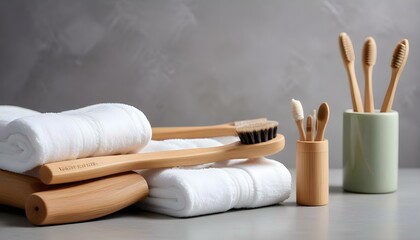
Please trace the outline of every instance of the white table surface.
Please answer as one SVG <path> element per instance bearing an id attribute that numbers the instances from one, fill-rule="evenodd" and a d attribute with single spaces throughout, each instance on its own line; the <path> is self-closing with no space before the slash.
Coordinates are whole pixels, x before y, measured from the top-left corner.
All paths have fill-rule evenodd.
<path id="1" fill-rule="evenodd" d="M 185 219 L 179 219 L 151 213 L 144 212 L 137 208 L 131 207 L 106 217 L 88 222 L 63 225 L 40 227 L 32 226 L 27 220 L 23 210 L 4 206 L 0 206 L 0 239 L 10 240 L 17 239 L 96 239 L 100 240 L 111 239 L 328 239 L 420 239 L 420 169 L 399 169 L 399 188 L 397 192 L 389 194 L 358 194 L 343 192 L 342 187 L 342 170 L 330 170 L 330 200 L 329 205 L 320 207 L 304 207 L 296 205 L 294 186 L 292 196 L 282 204 L 258 209 L 229 211 L 224 213 Z M 294 180 L 294 169 L 292 175 Z"/>

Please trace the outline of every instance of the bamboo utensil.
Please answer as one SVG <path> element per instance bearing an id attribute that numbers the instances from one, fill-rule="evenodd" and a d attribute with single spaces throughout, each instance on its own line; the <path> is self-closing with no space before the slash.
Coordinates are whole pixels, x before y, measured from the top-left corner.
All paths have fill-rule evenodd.
<path id="1" fill-rule="evenodd" d="M 374 105 L 372 85 L 372 76 L 373 66 L 375 65 L 376 61 L 376 57 L 377 53 L 376 44 L 375 40 L 371 37 L 368 37 L 365 41 L 365 43 L 363 49 L 362 60 L 365 79 L 365 90 L 364 107 L 364 111 L 367 112 L 374 112 Z"/>
<path id="2" fill-rule="evenodd" d="M 407 39 L 402 39 L 397 45 L 394 51 L 391 63 L 391 67 L 392 71 L 390 83 L 384 99 L 383 104 L 381 108 L 381 112 L 390 112 L 392 108 L 395 93 L 399 79 L 408 58 L 409 50 L 409 43 Z"/>
<path id="3" fill-rule="evenodd" d="M 310 114 L 307 118 L 306 127 L 306 141 L 311 141 L 315 140 L 313 138 L 313 118 Z"/>
<path id="4" fill-rule="evenodd" d="M 317 118 L 318 126 L 317 133 L 315 139 L 315 141 L 323 141 L 324 139 L 324 134 L 326 126 L 329 120 L 329 107 L 327 103 L 325 102 L 321 104 L 321 105 L 319 108 Z"/>
<path id="5" fill-rule="evenodd" d="M 353 108 L 354 112 L 363 112 L 363 108 L 362 101 L 357 81 L 354 66 L 354 59 L 355 59 L 353 47 L 350 37 L 345 33 L 340 33 L 339 38 L 339 45 L 343 61 L 348 74 L 349 81 Z"/>

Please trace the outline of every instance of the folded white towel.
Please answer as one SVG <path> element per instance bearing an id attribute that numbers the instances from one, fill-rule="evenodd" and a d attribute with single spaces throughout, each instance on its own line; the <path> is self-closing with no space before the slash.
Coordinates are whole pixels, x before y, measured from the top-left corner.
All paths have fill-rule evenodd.
<path id="1" fill-rule="evenodd" d="M 3 125 L 0 135 L 0 168 L 7 170 L 21 173 L 44 163 L 80 158 L 84 157 L 138 152 L 150 141 L 152 133 L 150 124 L 144 114 L 139 110 L 131 106 L 122 104 L 98 104 L 83 108 L 59 113 L 52 113 L 36 114 L 15 119 L 9 116 L 3 119 L 0 111 L 0 121 L 9 122 Z"/>
<path id="2" fill-rule="evenodd" d="M 143 209 L 176 217 L 188 217 L 227 211 L 233 208 L 253 208 L 280 203 L 289 197 L 291 190 L 291 175 L 284 165 L 276 161 L 264 158 L 245 160 L 232 160 L 221 163 L 214 164 L 209 168 L 202 167 L 193 169 L 177 168 L 139 171 L 145 178 L 149 186 L 149 197 L 137 204 Z M 206 140 L 193 139 L 195 140 L 175 140 L 183 146 L 177 145 L 176 150 L 188 145 L 197 148 L 197 141 L 201 142 L 208 141 L 206 147 L 217 146 L 221 143 L 210 139 Z M 167 150 L 172 150 L 168 144 L 174 142 L 166 140 L 160 143 L 155 141 L 145 149 L 149 151 L 162 149 Z M 182 142 L 190 142 L 184 146 Z"/>
<path id="3" fill-rule="evenodd" d="M 142 173 L 148 183 L 150 189 L 148 198 L 139 203 L 140 207 L 146 210 L 177 217 L 186 217 L 195 216 L 226 211 L 233 208 L 252 208 L 270 205 L 279 203 L 285 200 L 289 197 L 291 190 L 291 177 L 289 171 L 280 163 L 276 161 L 263 158 L 259 158 L 237 163 L 225 168 L 183 169 L 177 168 L 158 170 L 147 170 Z"/>

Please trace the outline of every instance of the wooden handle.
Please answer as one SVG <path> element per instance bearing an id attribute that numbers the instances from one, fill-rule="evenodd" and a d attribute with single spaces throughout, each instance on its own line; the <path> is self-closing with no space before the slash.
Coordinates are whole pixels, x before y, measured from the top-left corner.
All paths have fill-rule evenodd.
<path id="1" fill-rule="evenodd" d="M 38 225 L 45 225 L 77 222 L 89 220 L 97 218 L 113 213 L 137 202 L 145 198 L 148 194 L 148 187 L 146 182 L 142 176 L 133 172 L 129 172 L 108 177 L 93 181 L 88 181 L 76 184 L 73 184 L 52 190 L 34 193 L 27 199 L 25 207 L 26 214 L 31 223 Z"/>
<path id="2" fill-rule="evenodd" d="M 42 182 L 46 184 L 54 184 L 79 181 L 113 174 L 132 170 L 195 165 L 225 160 L 240 158 L 251 158 L 264 156 L 273 154 L 280 151 L 284 148 L 285 140 L 283 135 L 278 134 L 277 137 L 269 141 L 256 144 L 245 145 L 238 142 L 231 144 L 222 146 L 206 148 L 178 150 L 159 152 L 154 152 L 134 154 L 107 156 L 86 158 L 46 164 L 41 166 L 39 170 L 39 176 Z"/>
<path id="3" fill-rule="evenodd" d="M 46 225 L 85 221 L 108 215 L 141 200 L 147 196 L 148 192 L 148 187 L 146 182 L 142 176 L 133 172 L 128 172 L 99 179 L 70 184 L 65 184 L 50 186 L 41 183 L 38 179 L 28 176 L 0 170 L 0 204 L 25 209 L 27 218 L 35 225 Z"/>
<path id="4" fill-rule="evenodd" d="M 345 65 L 348 67 L 346 67 L 350 83 L 350 88 L 352 101 L 353 109 L 354 112 L 363 112 L 363 106 L 360 92 L 355 73 L 354 67 L 354 63 L 352 62 Z"/>
<path id="5" fill-rule="evenodd" d="M 44 191 L 53 187 L 45 185 L 36 178 L 20 174 L 10 172 L 2 170 L 0 170 L 0 204 L 19 208 L 24 209 L 27 198 L 34 192 Z"/>
<path id="6" fill-rule="evenodd" d="M 312 141 L 314 140 L 313 135 L 313 129 L 312 131 L 313 125 L 313 118 L 310 114 L 307 118 L 306 127 L 306 141 Z"/>
<path id="7" fill-rule="evenodd" d="M 390 112 L 392 109 L 392 107 L 396 90 L 400 73 L 399 69 L 393 69 L 392 72 L 391 78 L 386 94 L 384 98 L 382 107 L 381 108 L 381 112 Z"/>
<path id="8" fill-rule="evenodd" d="M 299 135 L 299 140 L 304 141 L 306 140 L 305 132 L 303 126 L 303 120 L 299 120 L 295 121 L 298 131 Z"/>
<path id="9" fill-rule="evenodd" d="M 365 92 L 364 107 L 364 111 L 367 112 L 374 112 L 374 103 L 372 85 L 372 66 L 366 65 L 364 65 L 363 68 L 364 68 L 365 80 Z"/>
<path id="10" fill-rule="evenodd" d="M 162 127 L 152 128 L 152 140 L 159 140 L 181 138 L 207 138 L 225 136 L 237 136 L 235 127 L 232 122 L 227 124 L 223 124 L 211 126 L 184 127 Z"/>
<path id="11" fill-rule="evenodd" d="M 301 205 L 315 206 L 328 204 L 329 186 L 329 177 L 328 170 L 329 172 L 328 147 L 328 140 L 323 141 L 307 142 L 298 141 L 296 145 L 296 195 L 297 203 Z"/>

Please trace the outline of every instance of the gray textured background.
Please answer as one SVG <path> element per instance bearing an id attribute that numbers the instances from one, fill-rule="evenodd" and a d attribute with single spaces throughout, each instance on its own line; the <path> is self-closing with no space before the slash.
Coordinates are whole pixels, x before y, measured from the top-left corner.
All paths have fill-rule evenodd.
<path id="1" fill-rule="evenodd" d="M 341 167 L 342 110 L 351 108 L 348 82 L 338 48 L 337 38 L 340 31 L 346 31 L 352 38 L 356 53 L 359 85 L 363 88 L 360 54 L 364 39 L 371 34 L 378 44 L 378 60 L 374 72 L 374 90 L 376 106 L 380 106 L 390 78 L 389 62 L 395 45 L 402 37 L 410 40 L 410 56 L 398 87 L 394 109 L 400 112 L 400 167 L 420 167 L 420 116 L 419 53 L 420 1 L 401 0 L 351 1 L 275 1 L 245 1 L 241 0 L 213 1 L 198 0 L 90 1 L 75 0 L 71 1 L 49 0 L 42 1 L 2 0 L 0 4 L 0 104 L 18 105 L 41 111 L 61 111 L 101 102 L 121 102 L 133 105 L 145 112 L 153 126 L 211 124 L 265 116 L 280 121 L 280 132 L 286 135 L 286 149 L 275 157 L 289 167 L 294 167 L 296 131 L 290 112 L 290 98 L 300 99 L 307 113 L 324 101 L 329 103 L 332 114 L 326 135 L 330 142 L 331 167 Z"/>

